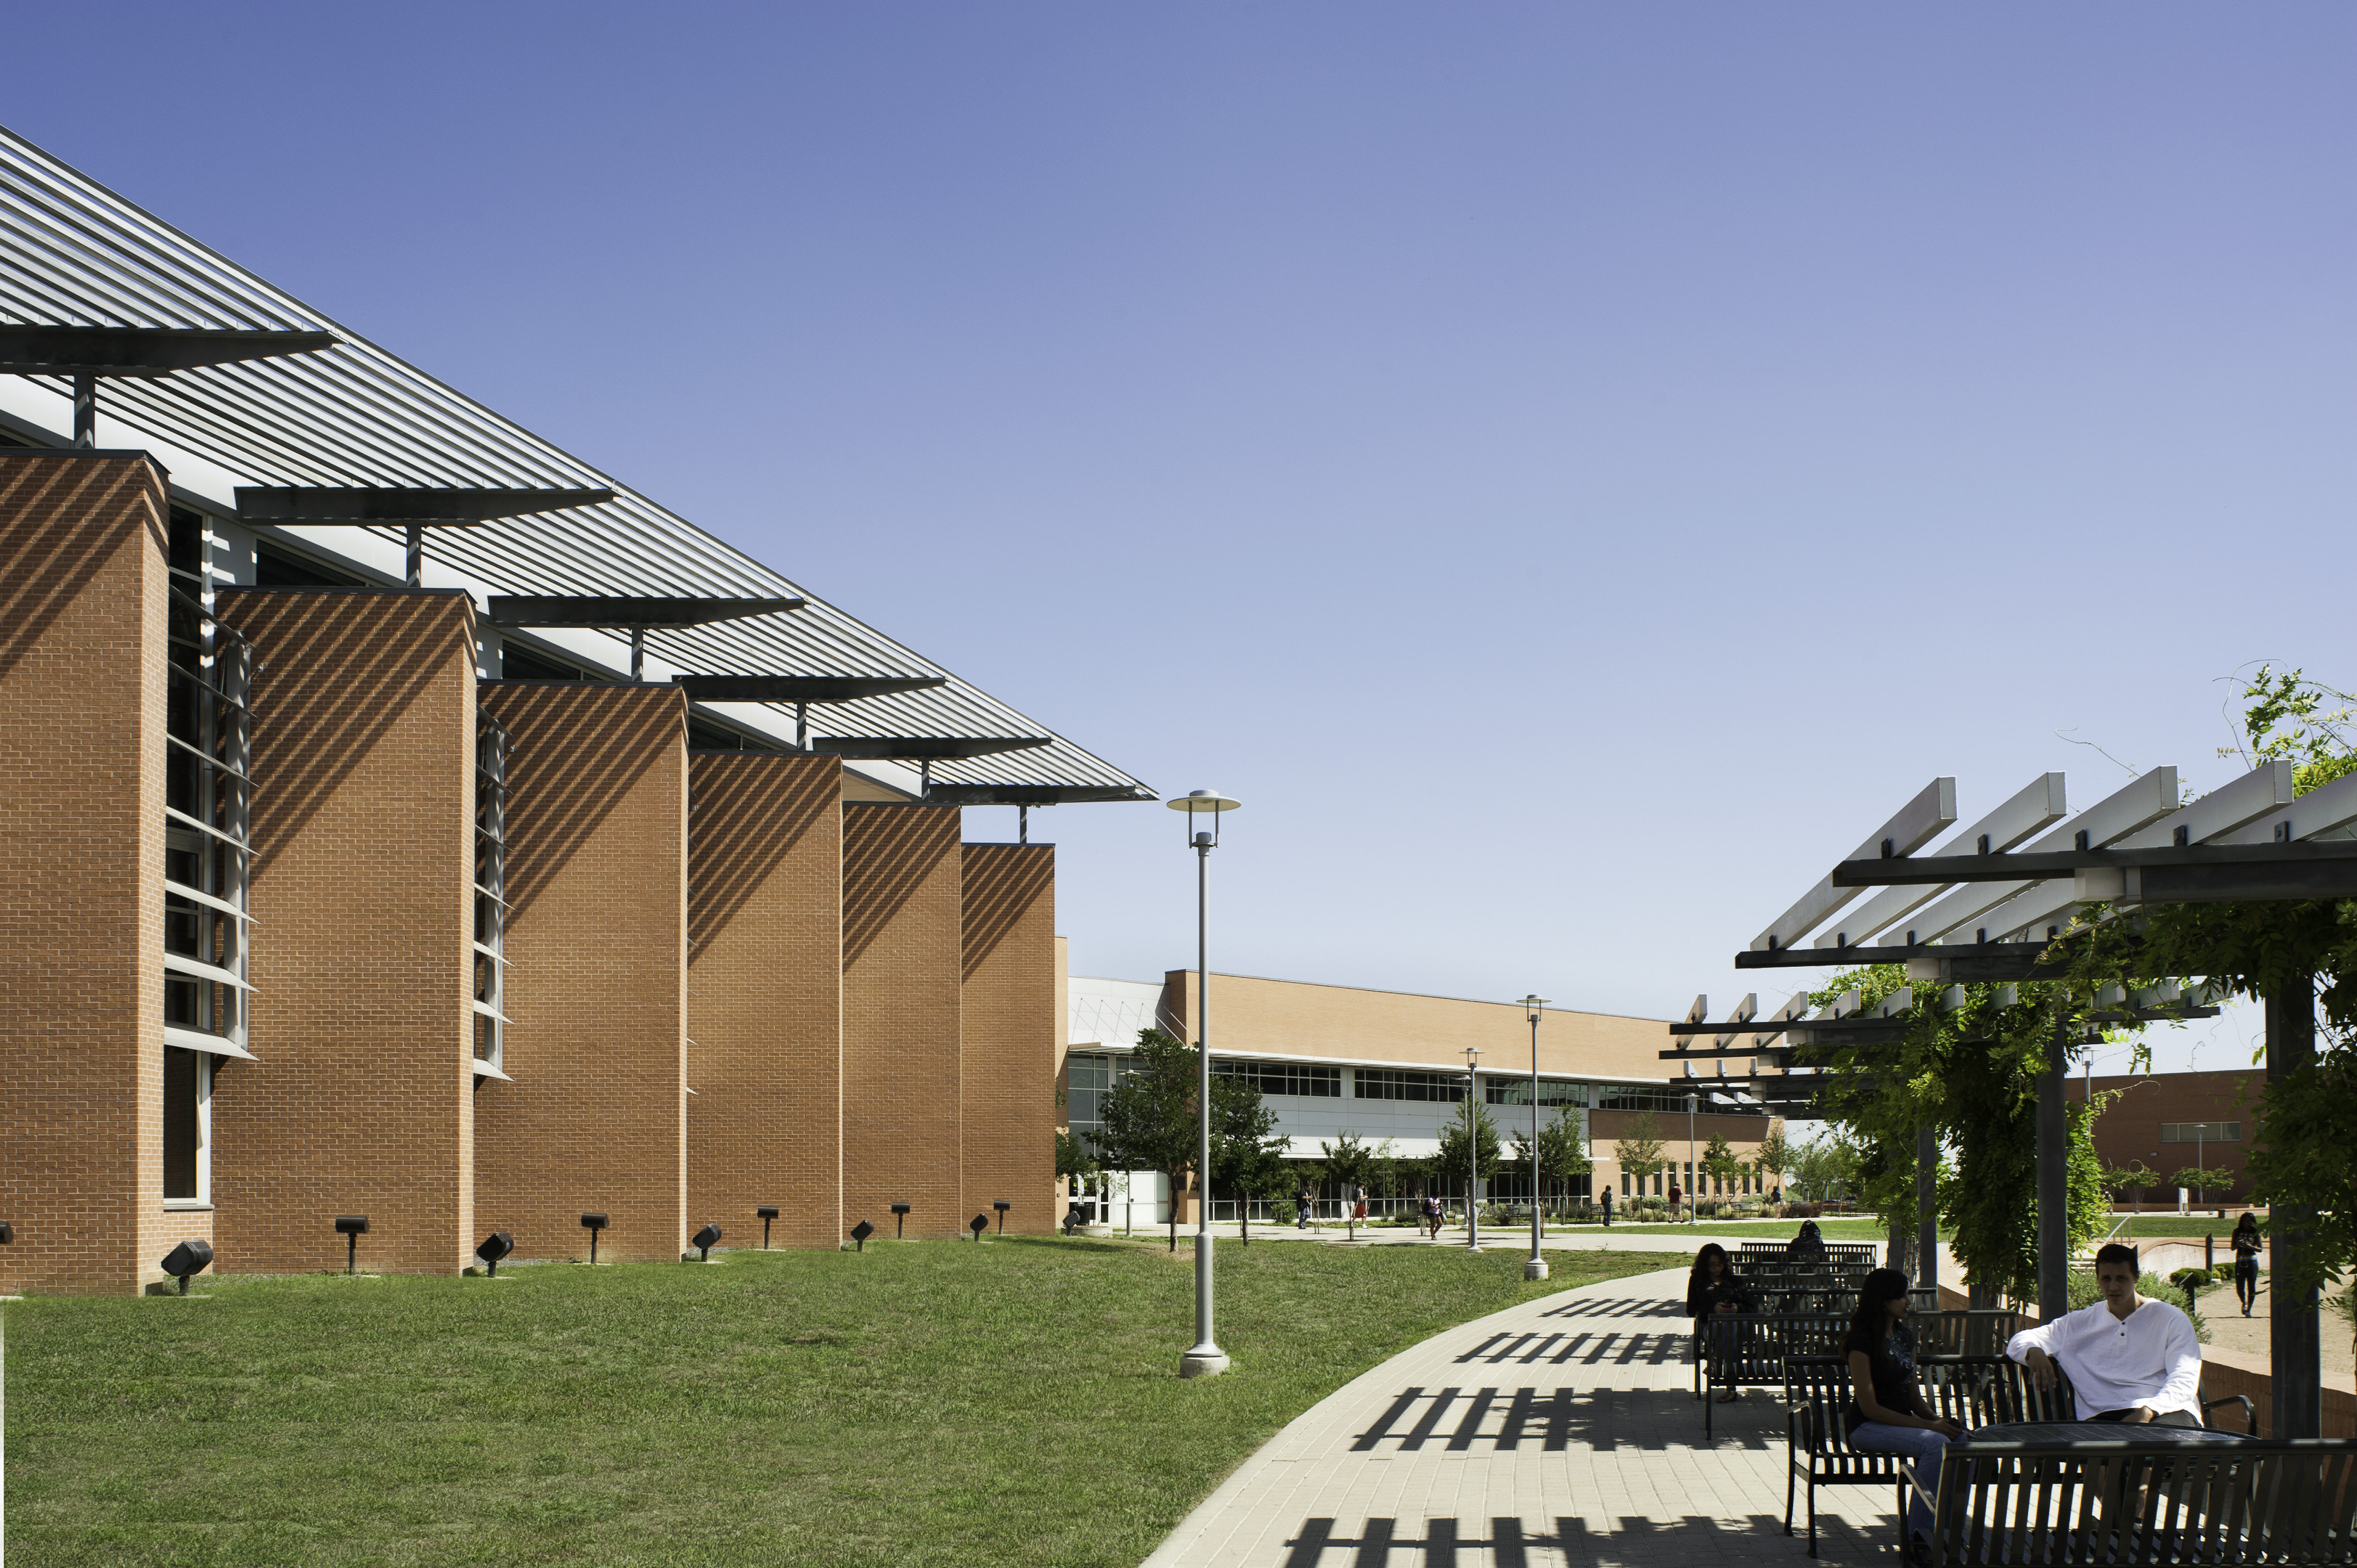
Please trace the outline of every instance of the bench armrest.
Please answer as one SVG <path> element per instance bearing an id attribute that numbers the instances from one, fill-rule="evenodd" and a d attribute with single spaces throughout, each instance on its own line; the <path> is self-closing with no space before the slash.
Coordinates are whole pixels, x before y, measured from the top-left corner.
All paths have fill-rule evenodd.
<path id="1" fill-rule="evenodd" d="M 2202 1402 L 2201 1409 L 2204 1424 L 2208 1424 L 2209 1412 L 2227 1405 L 2239 1403 L 2242 1407 L 2245 1432 L 2250 1435 L 2256 1436 L 2256 1423 L 2254 1404 L 2248 1396 L 2239 1394 L 2217 1400 Z"/>

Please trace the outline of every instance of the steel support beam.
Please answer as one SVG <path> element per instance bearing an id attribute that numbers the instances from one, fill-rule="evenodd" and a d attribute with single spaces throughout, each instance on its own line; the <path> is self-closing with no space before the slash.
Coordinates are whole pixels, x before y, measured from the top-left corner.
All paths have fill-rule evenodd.
<path id="1" fill-rule="evenodd" d="M 1936 1289 L 1940 1283 L 1936 1202 L 1936 1177 L 1939 1148 L 1937 1133 L 1927 1124 L 1918 1129 L 1917 1146 L 1918 1263 L 1914 1285 L 1920 1289 Z"/>
<path id="2" fill-rule="evenodd" d="M 2309 1210 L 2286 1206 L 2273 1209 L 2269 1228 L 2271 1412 L 2269 1438 L 2321 1436 L 2320 1335 L 2315 1292 L 2287 1289 L 2288 1276 L 2309 1235 Z M 2283 994 L 2265 997 L 2266 1079 L 2272 1088 L 2313 1060 L 2316 1032 L 2313 978 L 2301 974 L 2285 986 Z"/>
<path id="3" fill-rule="evenodd" d="M 2065 1092 L 2070 1034 L 2067 1019 L 2056 1018 L 2045 1069 L 2038 1084 L 2036 1164 L 2038 1237 L 2038 1303 L 2041 1322 L 2051 1323 L 2069 1311 L 2067 1198 L 2068 1145 Z"/>

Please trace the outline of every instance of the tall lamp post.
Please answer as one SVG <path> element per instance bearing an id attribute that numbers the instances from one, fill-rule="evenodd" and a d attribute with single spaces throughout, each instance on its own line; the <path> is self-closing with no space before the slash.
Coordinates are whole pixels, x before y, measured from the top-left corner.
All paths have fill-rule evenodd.
<path id="1" fill-rule="evenodd" d="M 1187 812 L 1189 842 L 1199 856 L 1199 982 L 1196 1028 L 1199 1050 L 1200 1141 L 1196 1175 L 1199 1219 L 1195 1247 L 1196 1342 L 1181 1358 L 1181 1378 L 1218 1375 L 1230 1369 L 1230 1359 L 1215 1343 L 1213 1316 L 1213 1254 L 1208 1181 L 1211 1158 L 1211 1095 L 1208 1028 L 1208 862 L 1210 852 L 1218 845 L 1220 814 L 1238 808 L 1241 802 L 1209 789 L 1198 789 L 1165 803 L 1171 809 Z M 1211 831 L 1196 831 L 1197 813 L 1210 816 Z"/>
<path id="2" fill-rule="evenodd" d="M 1469 1237 L 1468 1252 L 1479 1252 L 1478 1226 L 1479 1148 L 1478 1144 L 1479 1110 L 1478 1065 L 1480 1047 L 1469 1046 L 1465 1048 L 1469 1068 L 1469 1088 L 1467 1104 L 1469 1180 L 1467 1201 Z"/>
<path id="3" fill-rule="evenodd" d="M 1540 1108 L 1538 1065 L 1538 1028 L 1546 999 L 1533 993 L 1521 1000 L 1528 1011 L 1532 1042 L 1531 1093 L 1532 1113 L 1531 1152 L 1532 1196 L 1532 1250 L 1523 1270 L 1525 1279 L 1532 1282 L 1549 1278 L 1549 1269 L 1541 1252 L 1543 1226 L 1540 1207 Z"/>
<path id="4" fill-rule="evenodd" d="M 1695 1201 L 1698 1173 L 1695 1159 L 1695 1120 L 1697 1105 L 1698 1096 L 1690 1092 L 1686 1098 L 1689 1119 L 1689 1160 L 1686 1165 L 1686 1184 L 1690 1223 L 1695 1222 L 1697 1208 Z"/>

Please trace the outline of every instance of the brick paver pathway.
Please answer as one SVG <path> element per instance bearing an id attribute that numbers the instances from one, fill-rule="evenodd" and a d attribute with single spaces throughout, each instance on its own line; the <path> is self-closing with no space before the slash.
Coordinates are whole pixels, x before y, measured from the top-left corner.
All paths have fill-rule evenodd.
<path id="1" fill-rule="evenodd" d="M 1717 1443 L 1703 1443 L 1703 1405 L 1692 1398 L 1682 1270 L 1573 1288 L 1439 1334 L 1361 1376 L 1288 1424 L 1189 1516 L 1150 1558 L 1146 1568 L 1551 1568 L 1557 1564 L 1725 1568 L 1759 1563 L 1806 1568 L 1803 1519 L 1784 1537 L 1785 1424 L 1774 1393 L 1756 1389 L 1717 1411 Z M 1818 1493 L 1822 1563 L 1896 1564 L 1894 1498 L 1886 1487 L 1835 1487 Z"/>

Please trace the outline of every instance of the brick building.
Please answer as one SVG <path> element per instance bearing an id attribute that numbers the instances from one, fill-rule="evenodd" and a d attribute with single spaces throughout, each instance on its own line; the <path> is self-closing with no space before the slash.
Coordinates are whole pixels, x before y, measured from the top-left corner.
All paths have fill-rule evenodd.
<path id="1" fill-rule="evenodd" d="M 2246 1201 L 2250 1189 L 2245 1172 L 2248 1154 L 2258 1134 L 2258 1102 L 2265 1087 L 2264 1069 L 2093 1078 L 2092 1086 L 2101 1106 L 2093 1137 L 2104 1165 L 2124 1169 L 2140 1165 L 2161 1178 L 2142 1198 L 2148 1204 L 2175 1208 L 2178 1197 L 2176 1174 L 2190 1168 L 2231 1173 L 2231 1183 L 2189 1192 L 2188 1198 L 2215 1206 Z M 2084 1097 L 2087 1079 L 2070 1085 L 2072 1098 Z"/>
<path id="2" fill-rule="evenodd" d="M 454 1273 L 495 1230 L 526 1260 L 586 1257 L 595 1213 L 599 1259 L 675 1258 L 703 1223 L 759 1245 L 766 1207 L 774 1244 L 826 1247 L 906 1201 L 911 1235 L 947 1236 L 1004 1200 L 1009 1230 L 1051 1227 L 1060 1014 L 1052 845 L 1026 843 L 1031 806 L 1154 799 L 1146 786 L 719 540 L 382 350 L 18 139 L 0 132 L 0 238 L 27 263 L 1 279 L 0 473 L 0 760 L 17 851 L 5 866 L 6 1101 L 0 1109 L 0 1292 L 130 1291 L 160 1282 L 159 1260 L 182 1239 L 208 1241 L 223 1273 L 340 1268 L 338 1215 L 367 1215 L 363 1268 Z M 966 843 L 986 822 L 1017 843 Z"/>

